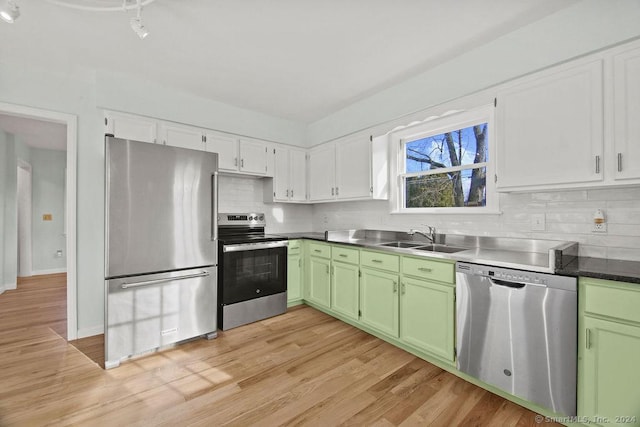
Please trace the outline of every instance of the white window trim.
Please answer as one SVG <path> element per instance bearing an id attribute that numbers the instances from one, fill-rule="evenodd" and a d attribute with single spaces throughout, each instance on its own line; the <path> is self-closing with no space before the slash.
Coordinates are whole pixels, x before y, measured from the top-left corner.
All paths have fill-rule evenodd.
<path id="1" fill-rule="evenodd" d="M 495 182 L 496 148 L 496 129 L 494 117 L 495 113 L 494 105 L 493 104 L 431 118 L 417 124 L 413 124 L 400 130 L 395 131 L 390 134 L 390 154 L 391 158 L 390 167 L 390 178 L 396 182 L 391 187 L 390 196 L 393 214 L 500 214 L 498 199 Z M 405 158 L 403 147 L 403 142 L 427 137 L 443 133 L 452 130 L 459 129 L 486 122 L 489 128 L 488 155 L 489 160 L 486 164 L 486 206 L 480 207 L 441 207 L 419 208 L 404 208 L 404 199 L 403 176 L 409 176 L 403 173 Z M 461 166 L 460 169 L 467 169 L 480 166 L 479 164 Z M 409 175 L 423 175 L 431 173 L 421 172 Z"/>

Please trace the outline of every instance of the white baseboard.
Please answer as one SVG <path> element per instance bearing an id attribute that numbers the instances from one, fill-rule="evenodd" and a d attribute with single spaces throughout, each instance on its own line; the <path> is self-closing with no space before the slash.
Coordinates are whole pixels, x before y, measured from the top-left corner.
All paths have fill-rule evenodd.
<path id="1" fill-rule="evenodd" d="M 0 286 L 0 294 L 2 294 L 5 290 L 4 286 Z"/>
<path id="2" fill-rule="evenodd" d="M 53 269 L 43 270 L 36 270 L 32 271 L 32 276 L 41 275 L 55 274 L 62 273 L 66 273 L 67 271 L 66 267 L 64 268 Z"/>
<path id="3" fill-rule="evenodd" d="M 78 329 L 77 334 L 77 339 L 84 338 L 92 336 L 99 335 L 104 333 L 104 329 L 103 325 L 96 325 L 96 326 L 85 328 Z"/>
<path id="4" fill-rule="evenodd" d="M 5 283 L 4 285 L 0 285 L 0 289 L 2 289 L 2 292 L 9 290 L 13 290 L 17 289 L 17 282 L 11 282 L 9 283 Z"/>

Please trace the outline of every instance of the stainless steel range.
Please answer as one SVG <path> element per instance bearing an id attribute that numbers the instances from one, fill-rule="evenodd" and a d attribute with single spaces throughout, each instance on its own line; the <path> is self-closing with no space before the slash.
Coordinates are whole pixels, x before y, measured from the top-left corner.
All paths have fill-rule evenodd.
<path id="1" fill-rule="evenodd" d="M 280 236 L 265 234 L 265 217 L 263 213 L 222 213 L 218 215 L 219 256 L 218 303 L 218 328 L 226 330 L 284 313 L 287 308 L 287 239 Z"/>

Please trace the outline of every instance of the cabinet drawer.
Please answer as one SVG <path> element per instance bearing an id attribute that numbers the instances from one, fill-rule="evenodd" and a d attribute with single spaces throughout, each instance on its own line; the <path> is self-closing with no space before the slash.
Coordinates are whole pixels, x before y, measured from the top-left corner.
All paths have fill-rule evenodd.
<path id="1" fill-rule="evenodd" d="M 640 323 L 640 312 L 637 307 L 640 307 L 640 285 L 634 284 L 601 280 L 585 279 L 581 279 L 580 283 L 585 286 L 581 289 L 584 293 L 584 312 L 590 314 L 594 314 L 612 317 Z"/>
<path id="2" fill-rule="evenodd" d="M 320 243 L 310 242 L 309 245 L 309 255 L 314 256 L 326 258 L 331 258 L 331 248 L 329 245 Z"/>
<path id="3" fill-rule="evenodd" d="M 331 250 L 332 259 L 335 260 L 353 264 L 359 264 L 359 250 L 357 249 L 350 248 L 339 246 L 332 246 L 332 252 Z"/>
<path id="4" fill-rule="evenodd" d="M 409 275 L 424 279 L 425 279 L 454 284 L 454 264 L 430 259 L 407 257 L 406 256 L 402 258 L 402 271 L 404 275 Z"/>
<path id="5" fill-rule="evenodd" d="M 362 266 L 366 266 L 379 269 L 396 272 L 399 272 L 399 256 L 395 255 L 381 253 L 377 252 L 363 251 L 361 253 L 361 262 Z"/>
<path id="6" fill-rule="evenodd" d="M 288 255 L 296 255 L 301 253 L 301 248 L 302 244 L 301 240 L 289 240 L 288 243 Z"/>

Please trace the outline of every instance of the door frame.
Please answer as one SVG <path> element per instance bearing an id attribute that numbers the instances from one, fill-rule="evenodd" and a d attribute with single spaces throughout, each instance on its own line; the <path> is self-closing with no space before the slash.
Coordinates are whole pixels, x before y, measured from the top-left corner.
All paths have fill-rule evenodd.
<path id="1" fill-rule="evenodd" d="M 77 239 L 76 216 L 77 194 L 77 123 L 78 119 L 76 115 L 0 102 L 0 113 L 15 116 L 64 124 L 66 125 L 67 133 L 66 182 L 67 186 L 66 197 L 66 225 L 67 283 L 67 341 L 77 339 Z"/>
<path id="2" fill-rule="evenodd" d="M 30 277 L 33 273 L 32 230 L 32 168 L 30 164 L 19 158 L 17 160 L 17 169 L 19 174 L 22 169 L 28 174 L 28 185 L 26 188 L 28 195 L 25 215 L 21 215 L 21 204 L 23 203 L 21 199 L 24 195 L 18 190 L 17 194 L 18 214 L 18 260 L 17 277 Z M 22 264 L 26 261 L 23 255 L 27 255 L 27 269 L 23 271 Z M 25 221 L 26 226 L 22 228 L 25 233 L 21 233 L 20 221 Z M 20 176 L 17 179 L 19 189 Z M 24 250 L 22 244 L 26 244 Z"/>

